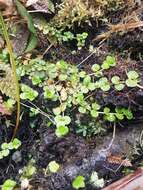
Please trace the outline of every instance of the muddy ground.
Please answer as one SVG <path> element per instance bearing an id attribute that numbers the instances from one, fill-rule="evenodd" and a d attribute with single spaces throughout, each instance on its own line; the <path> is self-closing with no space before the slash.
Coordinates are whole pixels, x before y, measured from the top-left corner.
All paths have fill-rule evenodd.
<path id="1" fill-rule="evenodd" d="M 45 124 L 45 118 L 40 115 L 31 119 L 27 108 L 23 106 L 21 112 L 23 113 L 21 122 L 17 137 L 22 141 L 22 145 L 21 149 L 17 151 L 19 159 L 13 159 L 15 153 L 11 153 L 10 156 L 0 161 L 0 185 L 7 179 L 13 177 L 17 180 L 20 176 L 19 172 L 28 162 L 31 158 L 35 158 L 35 165 L 37 169 L 36 173 L 30 181 L 30 189 L 53 190 L 71 190 L 71 183 L 75 176 L 80 173 L 85 175 L 87 180 L 94 170 L 98 171 L 100 177 L 104 178 L 107 185 L 121 178 L 126 174 L 123 171 L 127 168 L 134 170 L 143 162 L 142 145 L 140 140 L 143 124 L 143 90 L 138 88 L 133 90 L 127 89 L 122 93 L 118 93 L 113 91 L 109 94 L 105 94 L 100 92 L 93 95 L 99 100 L 102 105 L 111 105 L 130 106 L 133 110 L 136 118 L 132 121 L 124 121 L 116 125 L 115 137 L 113 139 L 113 126 L 100 136 L 94 136 L 90 138 L 85 138 L 75 133 L 74 126 L 72 131 L 68 137 L 58 138 L 55 136 L 54 129 L 47 128 Z M 118 31 L 113 32 L 110 36 L 101 43 L 101 40 L 94 40 L 98 35 L 109 30 L 108 25 L 102 22 L 98 23 L 98 28 L 96 28 L 97 24 L 95 21 L 91 21 L 93 26 L 84 25 L 81 27 L 76 26 L 72 29 L 75 33 L 81 31 L 88 32 L 89 36 L 85 46 L 82 50 L 78 50 L 73 56 L 71 52 L 74 48 L 75 44 L 74 43 L 58 45 L 55 47 L 51 47 L 49 51 L 44 55 L 44 59 L 55 61 L 62 59 L 72 64 L 81 65 L 78 67 L 84 69 L 88 72 L 90 72 L 89 66 L 91 66 L 95 63 L 101 63 L 108 54 L 114 52 L 118 60 L 118 66 L 109 73 L 105 74 L 110 78 L 113 73 L 125 77 L 125 72 L 126 68 L 131 68 L 139 71 L 141 78 L 141 83 L 143 86 L 143 36 L 142 27 L 134 28 L 130 30 Z M 12 128 L 8 127 L 11 117 L 14 122 L 15 114 L 13 113 L 12 118 L 11 115 L 5 124 L 5 118 L 1 118 L 0 137 L 0 144 L 4 141 L 8 141 L 12 135 Z M 55 160 L 60 164 L 62 168 L 60 172 L 46 176 L 43 171 L 47 166 L 48 162 Z M 108 13 L 111 24 L 122 23 L 124 15 L 128 16 L 128 10 L 124 9 L 118 11 L 113 14 Z M 35 53 L 44 52 L 47 46 L 43 37 L 39 33 L 39 46 Z M 138 18 L 143 22 L 143 3 L 139 6 L 135 6 L 130 12 L 134 12 L 138 13 Z M 123 158 L 120 160 L 129 159 L 131 164 L 127 166 L 118 162 L 112 161 L 113 156 L 117 156 Z M 39 107 L 45 104 L 44 100 L 39 99 L 34 103 Z M 94 53 L 89 52 L 89 44 L 98 50 Z M 85 189 L 88 190 L 96 189 L 89 185 Z M 31 129 L 31 123 L 36 124 L 35 128 Z"/>

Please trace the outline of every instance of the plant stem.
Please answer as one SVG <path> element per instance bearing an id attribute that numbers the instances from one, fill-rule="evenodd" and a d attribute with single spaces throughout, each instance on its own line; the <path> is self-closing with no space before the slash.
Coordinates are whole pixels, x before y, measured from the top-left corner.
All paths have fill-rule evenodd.
<path id="1" fill-rule="evenodd" d="M 138 88 L 143 89 L 143 86 L 142 86 L 138 84 L 137 83 L 137 87 L 140 87 Z"/>
<path id="2" fill-rule="evenodd" d="M 16 92 L 17 108 L 17 112 L 16 123 L 13 133 L 12 139 L 14 138 L 17 132 L 19 126 L 20 116 L 20 91 L 18 79 L 16 71 L 16 64 L 13 52 L 11 41 L 10 41 L 6 25 L 5 24 L 1 11 L 0 13 L 0 22 L 2 27 L 4 39 L 5 39 L 9 55 L 10 55 L 10 61 L 13 73 L 13 76 L 16 87 Z"/>

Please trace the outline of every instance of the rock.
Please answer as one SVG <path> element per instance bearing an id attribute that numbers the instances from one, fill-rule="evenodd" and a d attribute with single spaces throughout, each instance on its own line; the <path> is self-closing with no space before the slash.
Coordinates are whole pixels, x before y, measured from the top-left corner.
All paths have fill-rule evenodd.
<path id="1" fill-rule="evenodd" d="M 18 163 L 22 161 L 22 156 L 20 151 L 15 151 L 17 152 L 14 152 L 12 156 L 12 160 L 16 163 Z"/>

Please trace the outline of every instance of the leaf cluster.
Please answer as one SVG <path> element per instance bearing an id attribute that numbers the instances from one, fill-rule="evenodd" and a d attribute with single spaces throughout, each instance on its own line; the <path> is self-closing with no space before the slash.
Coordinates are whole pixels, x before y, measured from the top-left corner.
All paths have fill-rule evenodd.
<path id="1" fill-rule="evenodd" d="M 126 81 L 122 81 L 119 76 L 112 76 L 111 80 L 104 76 L 104 71 L 111 68 L 116 66 L 116 60 L 114 56 L 107 56 L 105 60 L 101 65 L 95 64 L 91 68 L 93 72 L 92 75 L 88 74 L 84 70 L 80 70 L 74 65 L 69 64 L 62 60 L 58 61 L 56 64 L 47 62 L 43 60 L 37 59 L 30 60 L 28 65 L 20 65 L 17 70 L 19 74 L 23 76 L 28 75 L 34 85 L 39 86 L 43 91 L 43 96 L 46 101 L 51 101 L 55 102 L 52 108 L 53 119 L 53 124 L 57 127 L 55 132 L 58 137 L 61 137 L 65 135 L 69 132 L 69 126 L 73 118 L 69 115 L 69 110 L 75 107 L 77 108 L 79 113 L 88 115 L 96 120 L 101 119 L 101 118 L 105 121 L 114 122 L 125 119 L 125 118 L 129 119 L 133 118 L 132 112 L 127 108 L 116 108 L 111 110 L 109 107 L 104 107 L 99 104 L 98 100 L 92 98 L 92 100 L 86 98 L 88 94 L 100 90 L 106 93 L 113 89 L 120 91 L 126 86 L 127 86 Z M 22 83 L 21 88 L 22 91 L 21 96 L 22 99 L 27 99 L 32 101 L 38 96 L 38 92 L 34 90 L 30 87 Z M 131 80 L 138 80 L 138 74 L 130 71 L 127 76 Z M 100 132 L 99 128 L 95 128 L 93 131 L 96 135 L 96 132 Z M 85 136 L 87 126 L 85 126 L 83 131 L 81 131 Z"/>
<path id="2" fill-rule="evenodd" d="M 13 139 L 10 143 L 3 143 L 1 144 L 0 159 L 4 159 L 3 158 L 8 156 L 9 155 L 11 150 L 17 150 L 21 145 L 21 141 L 18 139 L 17 138 Z"/>

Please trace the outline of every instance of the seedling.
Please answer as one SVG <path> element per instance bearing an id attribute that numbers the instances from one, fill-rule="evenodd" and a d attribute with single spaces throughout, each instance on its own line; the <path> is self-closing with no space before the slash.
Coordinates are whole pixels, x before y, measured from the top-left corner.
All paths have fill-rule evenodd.
<path id="1" fill-rule="evenodd" d="M 129 71 L 127 74 L 128 79 L 126 81 L 126 85 L 129 87 L 136 87 L 138 84 L 139 80 L 139 76 L 137 72 L 135 71 Z"/>
<path id="2" fill-rule="evenodd" d="M 111 67 L 117 66 L 116 65 L 116 60 L 114 56 L 107 56 L 105 60 L 101 66 L 103 70 L 104 69 L 106 70 L 109 69 Z"/>
<path id="3" fill-rule="evenodd" d="M 99 188 L 103 188 L 105 184 L 104 179 L 103 178 L 99 179 L 97 172 L 93 172 L 91 175 L 90 179 L 90 183 L 95 187 Z"/>
<path id="4" fill-rule="evenodd" d="M 21 87 L 22 93 L 20 94 L 20 98 L 24 100 L 28 100 L 32 101 L 38 96 L 38 92 L 34 90 L 30 87 L 24 84 L 22 84 Z"/>
<path id="5" fill-rule="evenodd" d="M 59 164 L 55 161 L 51 161 L 48 165 L 49 171 L 52 173 L 56 173 L 59 169 L 60 168 Z"/>
<path id="6" fill-rule="evenodd" d="M 16 182 L 14 180 L 8 179 L 7 179 L 2 186 L 2 190 L 13 190 L 16 185 Z"/>
<path id="7" fill-rule="evenodd" d="M 114 85 L 115 89 L 119 91 L 123 90 L 125 86 L 125 83 L 124 85 L 122 81 L 121 81 L 119 76 L 113 76 L 111 80 Z"/>
<path id="8" fill-rule="evenodd" d="M 1 144 L 0 159 L 4 159 L 3 158 L 8 156 L 9 155 L 11 150 L 17 150 L 21 145 L 21 141 L 16 138 L 14 139 L 9 143 L 3 143 Z"/>
<path id="9" fill-rule="evenodd" d="M 78 189 L 86 187 L 85 186 L 85 178 L 82 176 L 77 176 L 72 183 L 73 188 Z"/>

